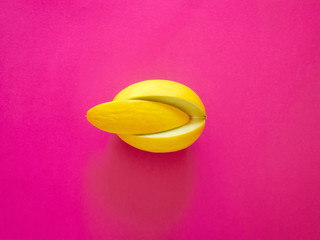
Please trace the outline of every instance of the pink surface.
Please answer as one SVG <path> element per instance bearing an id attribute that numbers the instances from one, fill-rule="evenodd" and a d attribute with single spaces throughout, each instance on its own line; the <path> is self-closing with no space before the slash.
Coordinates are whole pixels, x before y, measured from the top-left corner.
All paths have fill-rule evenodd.
<path id="1" fill-rule="evenodd" d="M 25 1 L 1 0 L 0 7 L 0 92 L 1 99 L 0 140 L 1 167 L 0 172 L 0 239 L 250 239 L 320 239 L 320 131 L 319 127 L 320 57 L 320 1 L 274 1 L 268 0 L 250 1 L 222 0 L 134 1 L 89 1 Z M 188 85 L 200 95 L 207 109 L 208 119 L 204 133 L 194 145 L 186 150 L 170 154 L 152 154 L 133 149 L 114 136 L 94 128 L 85 120 L 86 111 L 94 105 L 111 100 L 117 92 L 131 84 L 146 79 L 170 79 Z"/>

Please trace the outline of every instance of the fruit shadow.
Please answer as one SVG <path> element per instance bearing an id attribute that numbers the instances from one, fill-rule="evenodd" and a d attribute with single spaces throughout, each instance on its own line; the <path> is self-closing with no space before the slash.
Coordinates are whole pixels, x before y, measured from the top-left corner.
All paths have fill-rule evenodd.
<path id="1" fill-rule="evenodd" d="M 116 224 L 121 224 L 140 231 L 155 233 L 164 232 L 171 229 L 174 224 L 182 217 L 190 198 L 192 192 L 194 175 L 193 168 L 193 160 L 189 149 L 184 150 L 172 153 L 150 153 L 133 148 L 122 141 L 116 136 L 110 139 L 106 152 L 91 160 L 86 173 L 87 197 L 90 198 L 91 205 L 95 205 L 94 209 L 99 215 L 103 214 L 106 215 L 110 222 L 119 222 Z M 98 214 L 90 214 L 93 216 Z"/>

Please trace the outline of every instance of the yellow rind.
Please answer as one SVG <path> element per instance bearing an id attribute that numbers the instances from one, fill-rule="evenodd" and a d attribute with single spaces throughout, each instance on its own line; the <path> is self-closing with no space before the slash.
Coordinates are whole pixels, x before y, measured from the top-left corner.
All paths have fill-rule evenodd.
<path id="1" fill-rule="evenodd" d="M 184 125 L 189 122 L 189 116 L 181 110 L 172 106 L 165 104 L 156 102 L 140 100 L 124 100 L 120 101 L 116 101 L 104 103 L 96 106 L 90 109 L 87 114 L 87 118 L 90 123 L 101 130 L 113 133 L 122 134 L 145 134 L 161 132 L 176 128 Z"/>
<path id="2" fill-rule="evenodd" d="M 156 96 L 159 102 L 159 96 L 161 100 L 161 98 L 166 97 L 166 99 L 170 99 L 170 104 L 174 106 L 174 99 L 181 99 L 186 101 L 195 106 L 193 107 L 198 109 L 197 115 L 201 115 L 201 117 L 206 118 L 205 108 L 201 100 L 197 94 L 193 90 L 186 86 L 182 84 L 173 81 L 165 80 L 146 80 L 131 85 L 124 89 L 119 93 L 118 93 L 114 99 L 114 101 L 119 100 L 136 99 L 149 100 L 153 100 Z M 179 107 L 178 105 L 174 107 Z"/>
<path id="3" fill-rule="evenodd" d="M 156 137 L 157 134 L 141 135 L 127 135 L 123 134 L 118 135 L 121 139 L 130 145 L 141 150 L 157 153 L 172 152 L 178 151 L 188 147 L 196 141 L 201 134 L 205 126 L 205 120 L 202 120 L 198 127 L 190 131 L 183 134 L 173 136 L 161 137 Z"/>

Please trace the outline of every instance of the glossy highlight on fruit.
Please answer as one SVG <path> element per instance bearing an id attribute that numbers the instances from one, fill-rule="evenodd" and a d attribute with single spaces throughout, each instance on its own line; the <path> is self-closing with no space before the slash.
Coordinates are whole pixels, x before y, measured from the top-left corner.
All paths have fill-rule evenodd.
<path id="1" fill-rule="evenodd" d="M 200 98 L 193 90 L 182 84 L 173 81 L 165 80 L 146 80 L 129 86 L 116 95 L 112 102 L 104 103 L 96 106 L 90 109 L 87 114 L 87 118 L 90 123 L 96 127 L 107 132 L 116 133 L 125 142 L 134 147 L 145 151 L 154 152 L 172 152 L 181 150 L 193 144 L 201 134 L 205 126 L 206 114 L 204 106 Z"/>

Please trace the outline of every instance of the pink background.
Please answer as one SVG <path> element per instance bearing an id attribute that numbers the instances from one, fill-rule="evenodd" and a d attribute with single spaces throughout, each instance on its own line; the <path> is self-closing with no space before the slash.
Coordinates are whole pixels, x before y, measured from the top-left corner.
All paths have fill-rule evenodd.
<path id="1" fill-rule="evenodd" d="M 0 239 L 245 239 L 320 239 L 320 131 L 319 127 L 320 57 L 320 1 L 296 0 L 287 1 L 261 0 L 242 1 L 208 0 L 132 0 L 28 1 L 2 0 L 0 4 L 0 93 L 1 98 L 0 141 L 1 166 L 0 171 Z M 89 124 L 85 117 L 87 110 L 97 104 L 109 101 L 122 89 L 131 84 L 146 79 L 168 79 L 183 83 L 195 90 L 203 100 L 209 116 L 204 133 L 191 148 L 171 154 L 153 154 L 133 149 L 113 135 L 100 131 Z"/>

